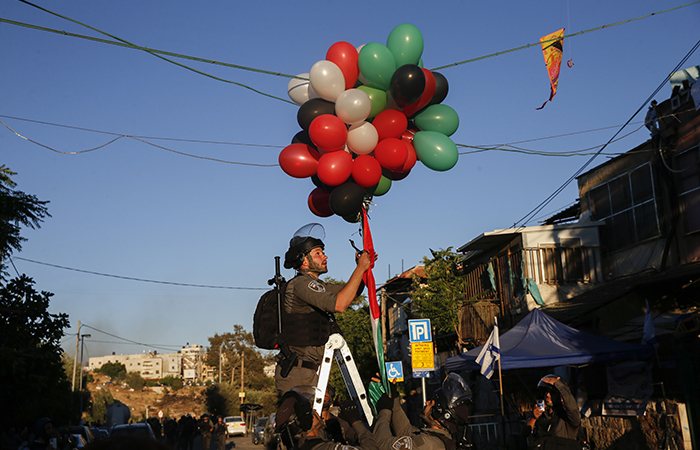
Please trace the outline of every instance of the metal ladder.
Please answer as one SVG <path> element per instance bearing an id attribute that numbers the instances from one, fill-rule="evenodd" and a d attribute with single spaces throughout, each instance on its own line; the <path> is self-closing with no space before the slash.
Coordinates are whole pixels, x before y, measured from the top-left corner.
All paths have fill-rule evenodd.
<path id="1" fill-rule="evenodd" d="M 345 340 L 340 334 L 336 333 L 330 336 L 325 346 L 324 354 L 319 374 L 319 380 L 317 386 L 313 408 L 320 417 L 333 359 L 334 356 L 338 365 L 351 398 L 360 404 L 365 417 L 370 427 L 373 423 L 374 417 L 368 399 L 366 391 L 358 372 L 353 357 Z"/>

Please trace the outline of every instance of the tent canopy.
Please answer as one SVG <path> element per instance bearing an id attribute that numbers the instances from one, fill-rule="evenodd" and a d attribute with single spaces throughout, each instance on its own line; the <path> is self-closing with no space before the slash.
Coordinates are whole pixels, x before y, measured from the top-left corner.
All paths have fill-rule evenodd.
<path id="1" fill-rule="evenodd" d="M 653 358 L 655 349 L 650 345 L 633 344 L 609 339 L 580 331 L 556 321 L 538 309 L 534 309 L 515 326 L 500 337 L 501 370 L 585 364 L 595 362 L 641 358 Z M 479 370 L 480 366 L 475 361 L 483 346 L 479 346 L 463 354 L 448 358 L 445 362 L 445 366 L 448 371 Z"/>

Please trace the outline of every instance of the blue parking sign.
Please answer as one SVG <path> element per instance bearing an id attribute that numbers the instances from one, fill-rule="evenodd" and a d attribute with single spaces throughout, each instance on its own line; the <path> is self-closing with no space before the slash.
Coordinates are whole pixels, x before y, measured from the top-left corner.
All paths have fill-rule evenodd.
<path id="1" fill-rule="evenodd" d="M 395 361 L 393 362 L 385 362 L 387 377 L 388 380 L 391 381 L 403 382 L 404 380 L 403 369 L 401 361 Z"/>
<path id="2" fill-rule="evenodd" d="M 430 319 L 412 319 L 408 321 L 410 342 L 432 342 L 432 334 L 431 330 Z"/>

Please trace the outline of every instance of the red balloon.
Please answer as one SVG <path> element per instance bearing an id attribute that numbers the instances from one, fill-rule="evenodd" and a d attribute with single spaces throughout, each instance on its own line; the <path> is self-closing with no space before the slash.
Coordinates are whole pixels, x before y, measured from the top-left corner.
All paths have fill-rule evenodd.
<path id="1" fill-rule="evenodd" d="M 378 133 L 379 141 L 389 138 L 400 138 L 403 132 L 407 129 L 408 123 L 406 116 L 402 112 L 395 110 L 389 109 L 383 111 L 376 116 L 372 122 Z"/>
<path id="2" fill-rule="evenodd" d="M 311 123 L 309 130 L 309 135 L 312 141 L 319 149 L 327 151 L 335 151 L 343 148 L 347 140 L 347 126 L 341 119 L 336 116 L 328 114 L 324 114 L 315 118 Z"/>
<path id="3" fill-rule="evenodd" d="M 331 217 L 334 213 L 330 206 L 330 192 L 327 191 L 321 188 L 315 188 L 310 194 L 308 198 L 308 205 L 311 212 L 320 217 Z"/>
<path id="4" fill-rule="evenodd" d="M 436 83 L 434 75 L 428 69 L 422 68 L 425 75 L 425 87 L 423 93 L 417 101 L 403 108 L 403 112 L 407 117 L 411 117 L 426 106 L 427 106 L 430 101 L 435 94 L 436 88 Z"/>
<path id="5" fill-rule="evenodd" d="M 401 138 L 401 142 L 403 142 L 407 149 L 408 153 L 407 158 L 402 167 L 394 172 L 402 173 L 406 173 L 410 171 L 415 165 L 417 161 L 417 155 L 414 147 L 411 140 L 410 142 L 408 139 Z"/>
<path id="6" fill-rule="evenodd" d="M 408 157 L 408 150 L 405 144 L 400 140 L 396 138 L 389 138 L 383 140 L 378 143 L 374 151 L 374 156 L 381 166 L 393 171 L 399 170 L 402 168 Z"/>
<path id="7" fill-rule="evenodd" d="M 306 178 L 315 175 L 317 171 L 318 162 L 320 158 L 320 153 L 310 146 L 302 143 L 294 143 L 286 147 L 280 152 L 278 160 L 283 171 L 290 176 L 297 178 Z"/>
<path id="8" fill-rule="evenodd" d="M 327 153 L 321 156 L 318 162 L 317 174 L 320 181 L 325 184 L 331 186 L 338 186 L 346 181 L 350 176 L 352 172 L 352 156 L 348 153 L 344 151 L 337 151 Z"/>
<path id="9" fill-rule="evenodd" d="M 346 90 L 354 87 L 359 75 L 358 57 L 358 53 L 356 49 L 352 44 L 340 40 L 332 45 L 327 52 L 325 59 L 334 63 L 340 68 L 345 80 L 345 88 Z"/>
<path id="10" fill-rule="evenodd" d="M 382 173 L 382 168 L 379 162 L 373 157 L 369 155 L 361 155 L 353 160 L 352 175 L 354 181 L 359 185 L 363 187 L 370 187 L 379 183 Z"/>

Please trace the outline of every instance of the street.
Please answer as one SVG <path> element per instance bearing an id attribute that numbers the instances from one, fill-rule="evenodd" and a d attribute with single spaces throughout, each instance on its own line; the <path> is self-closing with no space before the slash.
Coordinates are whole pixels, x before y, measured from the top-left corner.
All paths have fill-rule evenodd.
<path id="1" fill-rule="evenodd" d="M 235 448 L 237 450 L 265 450 L 263 444 L 255 445 L 253 444 L 251 435 L 243 437 L 241 436 L 232 437 L 226 440 L 226 450 L 231 450 Z M 201 437 L 197 436 L 194 441 L 193 450 L 203 450 L 201 444 Z M 218 450 L 216 438 L 212 437 L 210 450 Z"/>

